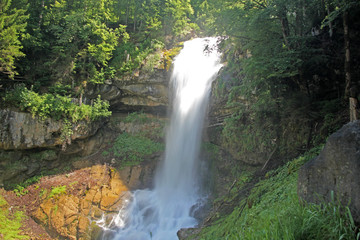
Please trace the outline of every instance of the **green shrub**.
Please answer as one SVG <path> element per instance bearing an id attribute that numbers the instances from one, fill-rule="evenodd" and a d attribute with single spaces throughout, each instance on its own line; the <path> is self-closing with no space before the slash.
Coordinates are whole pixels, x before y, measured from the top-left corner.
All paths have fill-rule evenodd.
<path id="1" fill-rule="evenodd" d="M 20 185 L 16 185 L 18 186 L 14 189 L 15 194 L 19 197 L 25 195 L 29 192 L 27 189 L 24 189 L 26 188 Z"/>
<path id="2" fill-rule="evenodd" d="M 48 118 L 52 118 L 56 120 L 67 119 L 74 123 L 83 120 L 97 120 L 103 117 L 107 117 L 111 115 L 111 113 L 108 109 L 110 104 L 106 101 L 101 100 L 100 96 L 95 100 L 92 106 L 84 104 L 78 105 L 72 102 L 72 98 L 67 96 L 62 96 L 58 94 L 53 95 L 48 93 L 44 94 L 40 94 L 28 89 L 24 85 L 19 85 L 11 92 L 5 94 L 4 101 L 9 104 L 20 108 L 21 110 L 30 112 L 34 117 L 37 116 L 41 119 L 44 120 Z"/>
<path id="3" fill-rule="evenodd" d="M 164 48 L 164 43 L 155 39 L 150 40 L 146 40 L 141 43 L 134 43 L 130 41 L 122 44 L 118 46 L 114 52 L 114 56 L 111 61 L 110 65 L 115 69 L 122 75 L 128 74 L 144 65 L 144 70 L 149 72 L 151 72 L 158 61 L 160 57 L 156 52 L 159 50 Z"/>
<path id="4" fill-rule="evenodd" d="M 95 101 L 91 109 L 90 119 L 93 120 L 97 120 L 103 117 L 107 117 L 111 116 L 111 112 L 108 110 L 109 106 L 110 106 L 108 102 L 106 101 L 101 100 L 100 94 L 97 99 Z M 89 106 L 84 104 L 81 106 Z"/>

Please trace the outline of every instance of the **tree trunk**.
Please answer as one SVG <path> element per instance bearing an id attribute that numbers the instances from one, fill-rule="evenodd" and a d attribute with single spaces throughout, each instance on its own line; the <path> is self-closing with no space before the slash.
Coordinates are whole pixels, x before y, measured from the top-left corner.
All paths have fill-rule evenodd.
<path id="1" fill-rule="evenodd" d="M 344 38 L 345 58 L 344 68 L 345 76 L 345 98 L 348 98 L 350 95 L 351 82 L 351 78 L 350 53 L 350 38 L 349 34 L 348 17 L 348 13 L 346 10 L 343 14 L 343 18 Z"/>
<path id="2" fill-rule="evenodd" d="M 345 99 L 349 98 L 349 101 L 350 121 L 356 121 L 358 118 L 358 111 L 357 88 L 356 86 L 352 86 L 351 75 L 351 68 L 350 47 L 349 22 L 348 21 L 348 11 L 344 11 L 343 16 L 344 39 L 345 57 L 344 67 L 345 77 Z"/>
<path id="3" fill-rule="evenodd" d="M 289 45 L 288 38 L 290 34 L 290 32 L 289 23 L 285 12 L 285 16 L 281 16 L 280 19 L 284 41 L 286 45 L 289 49 L 290 46 Z"/>
<path id="4" fill-rule="evenodd" d="M 290 49 L 288 38 L 290 35 L 290 31 L 289 22 L 287 18 L 287 10 L 285 6 L 280 5 L 278 8 L 278 15 L 281 25 L 282 29 L 282 33 L 285 45 Z"/>
<path id="5" fill-rule="evenodd" d="M 128 23 L 129 14 L 130 4 L 130 0 L 128 0 L 127 2 L 126 11 L 126 15 L 125 24 L 127 27 Z"/>
<path id="6" fill-rule="evenodd" d="M 134 21 L 133 26 L 133 31 L 135 34 L 136 30 L 136 18 L 137 10 L 136 12 L 136 7 L 135 5 L 133 20 Z"/>
<path id="7" fill-rule="evenodd" d="M 352 122 L 358 120 L 358 111 L 359 105 L 358 107 L 358 102 L 357 98 L 351 97 L 349 97 L 349 102 L 350 118 L 350 122 Z"/>
<path id="8" fill-rule="evenodd" d="M 333 28 L 332 23 L 333 22 L 329 21 L 329 36 L 332 37 L 333 33 Z M 326 5 L 328 17 L 330 14 L 330 6 L 328 2 L 329 1 L 326 1 Z"/>
<path id="9" fill-rule="evenodd" d="M 42 23 L 43 15 L 43 10 L 45 7 L 45 5 L 44 0 L 42 0 L 41 4 L 41 8 L 42 8 L 39 15 L 39 19 L 38 26 L 40 27 Z"/>

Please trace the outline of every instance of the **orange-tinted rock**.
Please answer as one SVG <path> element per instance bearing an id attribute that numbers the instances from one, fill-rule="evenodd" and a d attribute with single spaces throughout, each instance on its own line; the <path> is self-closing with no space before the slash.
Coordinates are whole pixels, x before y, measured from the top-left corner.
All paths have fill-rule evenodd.
<path id="1" fill-rule="evenodd" d="M 83 216 L 81 216 L 79 217 L 78 228 L 78 232 L 84 234 L 82 233 L 86 233 L 90 225 L 90 221 L 87 217 Z"/>
<path id="2" fill-rule="evenodd" d="M 124 184 L 119 173 L 114 170 L 104 165 L 92 166 L 89 170 L 91 177 L 94 183 L 85 185 L 91 188 L 86 191 L 79 191 L 77 195 L 67 194 L 58 195 L 49 199 L 49 195 L 41 201 L 43 201 L 39 208 L 36 210 L 33 216 L 44 225 L 48 226 L 50 230 L 55 232 L 60 236 L 67 239 L 91 239 L 91 220 L 98 220 L 104 214 L 118 211 L 122 206 L 123 200 L 128 197 L 128 188 Z"/>

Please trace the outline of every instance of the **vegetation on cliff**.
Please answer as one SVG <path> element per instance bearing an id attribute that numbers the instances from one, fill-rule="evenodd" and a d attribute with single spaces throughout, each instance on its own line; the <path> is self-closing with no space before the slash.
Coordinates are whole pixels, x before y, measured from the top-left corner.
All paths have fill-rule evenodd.
<path id="1" fill-rule="evenodd" d="M 124 119 L 124 132 L 118 135 L 116 139 L 112 142 L 106 150 L 102 152 L 102 156 L 109 158 L 120 159 L 119 163 L 114 163 L 117 167 L 122 168 L 130 166 L 138 165 L 153 155 L 164 151 L 165 147 L 163 142 L 165 121 L 157 118 L 152 118 L 142 112 L 133 112 Z"/>

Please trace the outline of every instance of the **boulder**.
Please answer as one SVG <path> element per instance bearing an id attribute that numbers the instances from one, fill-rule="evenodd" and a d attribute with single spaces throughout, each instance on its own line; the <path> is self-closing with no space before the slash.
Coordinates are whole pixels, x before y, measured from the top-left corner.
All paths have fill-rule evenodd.
<path id="1" fill-rule="evenodd" d="M 318 157 L 306 163 L 299 171 L 298 184 L 298 194 L 300 198 L 308 202 L 319 203 L 323 201 L 331 201 L 332 191 L 336 200 L 340 200 L 343 205 L 348 205 L 355 221 L 360 222 L 360 135 L 360 121 L 356 121 L 345 125 L 338 131 L 330 136 L 324 148 Z"/>

